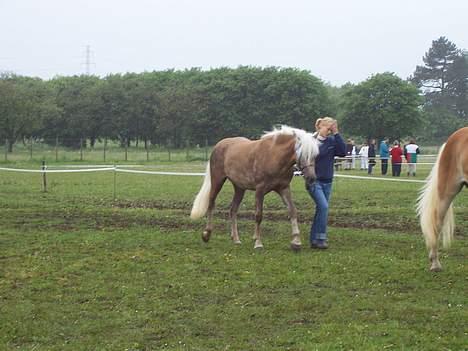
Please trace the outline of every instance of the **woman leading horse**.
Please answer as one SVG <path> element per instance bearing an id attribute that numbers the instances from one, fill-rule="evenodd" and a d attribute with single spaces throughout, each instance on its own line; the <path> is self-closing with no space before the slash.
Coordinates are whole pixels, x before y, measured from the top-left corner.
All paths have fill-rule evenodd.
<path id="1" fill-rule="evenodd" d="M 271 191 L 277 192 L 288 208 L 292 227 L 292 234 L 291 249 L 298 250 L 302 247 L 297 220 L 297 211 L 292 201 L 290 183 L 293 176 L 293 167 L 295 163 L 302 171 L 307 183 L 313 183 L 315 179 L 315 159 L 319 152 L 319 142 L 312 134 L 300 129 L 292 128 L 284 125 L 265 134 L 258 140 L 253 141 L 243 137 L 228 138 L 221 140 L 214 148 L 207 166 L 203 184 L 194 202 L 191 214 L 192 219 L 200 218 L 207 213 L 207 224 L 202 236 L 205 242 L 209 241 L 212 231 L 212 215 L 216 198 L 226 179 L 230 180 L 234 188 L 234 194 L 230 209 L 231 225 L 231 237 L 235 244 L 239 244 L 240 240 L 237 228 L 237 212 L 246 190 L 255 190 L 256 209 L 255 214 L 256 225 L 254 237 L 255 243 L 254 248 L 262 248 L 260 225 L 262 221 L 264 196 Z"/>

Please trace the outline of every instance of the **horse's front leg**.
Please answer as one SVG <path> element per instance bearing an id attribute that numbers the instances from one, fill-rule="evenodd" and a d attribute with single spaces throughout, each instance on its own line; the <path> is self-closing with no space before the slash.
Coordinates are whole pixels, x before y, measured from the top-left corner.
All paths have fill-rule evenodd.
<path id="1" fill-rule="evenodd" d="M 430 249 L 429 252 L 429 257 L 431 265 L 430 270 L 434 272 L 437 272 L 442 270 L 442 267 L 438 258 L 438 246 L 436 242 Z"/>
<path id="2" fill-rule="evenodd" d="M 292 228 L 292 240 L 290 246 L 293 251 L 299 251 L 302 246 L 298 224 L 297 215 L 297 210 L 292 200 L 291 192 L 289 185 L 288 187 L 278 192 L 288 209 L 290 219 Z"/>
<path id="3" fill-rule="evenodd" d="M 264 194 L 263 190 L 261 190 L 257 189 L 255 194 L 256 200 L 256 206 L 255 219 L 256 221 L 254 238 L 255 242 L 254 247 L 255 249 L 259 249 L 263 248 L 263 245 L 261 241 L 261 237 L 260 226 L 262 221 L 263 213 L 263 208 Z"/>

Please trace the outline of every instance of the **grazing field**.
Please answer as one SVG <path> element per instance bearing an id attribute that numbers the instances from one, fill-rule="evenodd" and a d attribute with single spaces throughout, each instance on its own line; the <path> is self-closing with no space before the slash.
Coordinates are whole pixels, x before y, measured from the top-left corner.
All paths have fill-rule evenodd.
<path id="1" fill-rule="evenodd" d="M 0 350 L 388 350 L 466 350 L 468 337 L 468 264 L 468 191 L 464 190 L 455 201 L 456 238 L 451 250 L 442 250 L 441 261 L 445 271 L 429 273 L 427 254 L 414 212 L 414 203 L 421 184 L 356 179 L 336 178 L 332 196 L 329 235 L 330 250 L 320 251 L 308 249 L 307 236 L 313 206 L 300 177 L 293 178 L 293 196 L 299 211 L 304 248 L 299 254 L 289 251 L 290 227 L 286 211 L 278 197 L 272 194 L 266 197 L 263 227 L 265 249 L 259 252 L 253 250 L 253 195 L 247 195 L 240 210 L 239 230 L 243 244 L 236 247 L 229 239 L 228 209 L 233 189 L 227 183 L 219 198 L 212 240 L 206 245 L 200 238 L 204 222 L 189 220 L 191 203 L 202 181 L 201 177 L 148 175 L 116 173 L 114 198 L 114 172 L 59 174 L 48 174 L 48 193 L 41 192 L 41 174 L 0 172 Z M 153 166 L 159 170 L 204 171 L 203 163 L 166 163 Z M 424 179 L 430 166 L 420 166 L 417 179 Z M 24 163 L 15 165 L 38 169 L 38 164 Z M 365 175 L 357 170 L 345 174 Z"/>

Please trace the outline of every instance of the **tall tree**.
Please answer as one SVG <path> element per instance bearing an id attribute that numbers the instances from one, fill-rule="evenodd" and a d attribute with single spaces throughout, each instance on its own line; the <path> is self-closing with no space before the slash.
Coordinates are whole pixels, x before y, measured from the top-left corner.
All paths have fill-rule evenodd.
<path id="1" fill-rule="evenodd" d="M 436 140 L 444 139 L 455 130 L 467 123 L 468 107 L 468 63 L 465 54 L 453 43 L 443 36 L 432 42 L 432 46 L 428 51 L 423 58 L 425 66 L 417 66 L 413 76 L 409 78 L 419 87 L 425 98 L 424 109 L 427 123 L 426 124 L 425 133 L 427 138 Z"/>
<path id="2" fill-rule="evenodd" d="M 464 125 L 468 124 L 468 52 L 466 51 L 455 59 L 448 72 L 449 80 L 447 85 L 448 95 L 450 96 L 451 108 L 460 119 L 464 120 Z"/>
<path id="3" fill-rule="evenodd" d="M 456 59 L 461 55 L 456 45 L 444 37 L 440 37 L 440 38 L 432 42 L 432 46 L 423 58 L 424 66 L 417 66 L 413 76 L 412 81 L 420 88 L 429 93 L 439 93 L 444 96 L 450 80 L 449 73 L 450 67 Z"/>
<path id="4" fill-rule="evenodd" d="M 421 115 L 419 107 L 422 102 L 417 88 L 410 83 L 402 80 L 393 73 L 384 73 L 382 74 L 377 74 L 365 81 L 355 86 L 348 88 L 344 94 L 342 105 L 343 113 L 343 128 L 348 132 L 352 134 L 365 136 L 368 138 L 374 137 L 380 139 L 384 137 L 399 138 L 413 134 L 420 128 L 422 121 Z"/>

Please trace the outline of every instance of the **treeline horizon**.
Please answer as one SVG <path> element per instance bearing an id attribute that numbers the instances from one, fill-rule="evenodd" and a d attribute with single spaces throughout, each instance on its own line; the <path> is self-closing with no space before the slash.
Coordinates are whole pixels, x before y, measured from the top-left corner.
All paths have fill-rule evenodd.
<path id="1" fill-rule="evenodd" d="M 445 37 L 435 40 L 423 59 L 425 66 L 416 66 L 413 76 L 404 80 L 389 72 L 376 74 L 358 84 L 348 83 L 340 87 L 331 86 L 305 70 L 293 68 L 240 66 L 236 68 L 170 70 L 138 73 L 112 74 L 105 77 L 83 75 L 77 76 L 61 76 L 46 80 L 4 73 L 0 75 L 0 139 L 11 149 L 14 143 L 26 139 L 35 139 L 54 144 L 58 138 L 63 146 L 80 147 L 80 140 L 86 140 L 92 147 L 97 140 L 110 139 L 121 143 L 140 142 L 175 147 L 185 147 L 189 145 L 212 145 L 224 137 L 241 136 L 256 138 L 276 124 L 285 124 L 312 131 L 315 120 L 323 116 L 332 116 L 338 119 L 343 132 L 352 137 L 372 138 L 417 136 L 422 140 L 441 141 L 455 130 L 468 124 L 468 52 L 459 49 Z"/>

